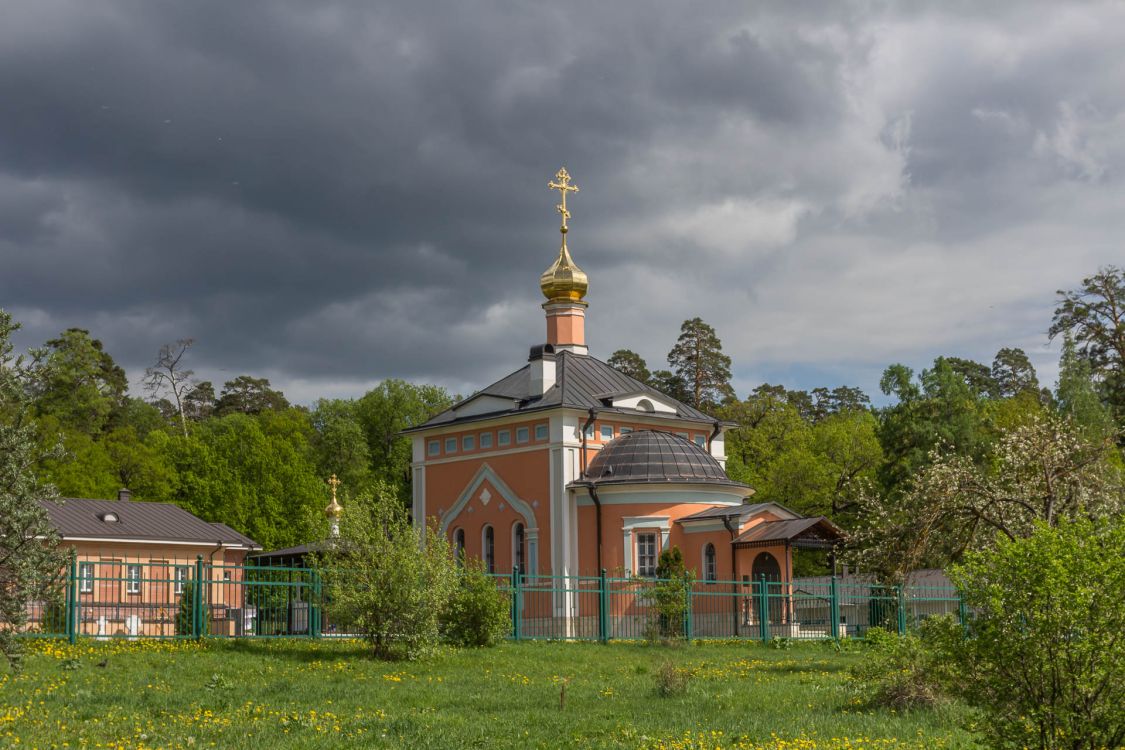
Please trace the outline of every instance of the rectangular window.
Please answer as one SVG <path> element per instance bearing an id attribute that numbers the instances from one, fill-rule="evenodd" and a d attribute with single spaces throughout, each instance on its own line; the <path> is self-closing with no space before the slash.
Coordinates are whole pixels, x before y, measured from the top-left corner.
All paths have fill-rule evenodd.
<path id="1" fill-rule="evenodd" d="M 694 436 L 693 440 L 696 445 L 702 448 L 706 447 L 706 436 L 699 434 Z"/>
<path id="2" fill-rule="evenodd" d="M 139 594 L 141 590 L 141 565 L 131 564 L 126 566 L 126 594 Z"/>
<path id="3" fill-rule="evenodd" d="M 471 451 L 475 449 L 475 435 L 466 435 L 462 437 L 462 451 Z"/>
<path id="4" fill-rule="evenodd" d="M 183 593 L 185 584 L 188 579 L 189 568 L 186 566 L 178 566 L 175 568 L 174 579 L 174 592 L 177 596 Z"/>
<path id="5" fill-rule="evenodd" d="M 440 441 L 436 440 L 431 440 L 428 444 L 428 456 L 435 456 L 440 455 L 441 450 Z"/>
<path id="6" fill-rule="evenodd" d="M 79 593 L 92 593 L 94 588 L 94 563 L 84 562 L 79 564 Z"/>
<path id="7" fill-rule="evenodd" d="M 623 426 L 619 428 L 619 434 L 627 434 L 633 432 L 633 428 L 630 427 Z"/>
<path id="8" fill-rule="evenodd" d="M 636 534 L 636 545 L 637 575 L 644 577 L 655 577 L 657 561 L 657 534 L 652 532 L 646 532 Z"/>
<path id="9" fill-rule="evenodd" d="M 445 439 L 445 453 L 449 454 L 457 452 L 457 439 L 454 437 L 450 437 Z"/>
<path id="10" fill-rule="evenodd" d="M 548 425 L 545 424 L 535 425 L 535 440 L 544 440 L 548 439 Z"/>
<path id="11" fill-rule="evenodd" d="M 481 433 L 479 437 L 480 449 L 488 449 L 492 448 L 493 442 L 493 436 L 491 432 L 487 432 L 485 433 Z"/>
<path id="12" fill-rule="evenodd" d="M 499 447 L 505 447 L 511 445 L 511 435 L 510 430 L 501 430 L 497 432 L 498 444 Z"/>
<path id="13" fill-rule="evenodd" d="M 587 440 L 591 440 L 595 438 L 595 429 L 592 424 L 586 428 L 585 432 L 585 436 Z"/>
<path id="14" fill-rule="evenodd" d="M 609 441 L 613 439 L 614 433 L 614 429 L 612 425 L 602 425 L 600 428 L 600 433 L 602 441 Z"/>
<path id="15" fill-rule="evenodd" d="M 527 443 L 529 440 L 529 427 L 519 427 L 516 431 L 516 443 Z"/>

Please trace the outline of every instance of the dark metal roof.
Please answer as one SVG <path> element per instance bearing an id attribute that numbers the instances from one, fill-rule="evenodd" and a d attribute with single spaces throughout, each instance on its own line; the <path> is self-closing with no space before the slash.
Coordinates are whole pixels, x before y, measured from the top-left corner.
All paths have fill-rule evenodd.
<path id="1" fill-rule="evenodd" d="M 705 450 L 690 441 L 671 433 L 654 430 L 640 430 L 625 434 L 605 444 L 589 464 L 583 479 L 572 484 L 579 485 L 592 485 L 651 483 L 703 483 L 742 487 L 746 486 L 729 479 L 719 462 Z"/>
<path id="2" fill-rule="evenodd" d="M 125 500 L 110 500 L 75 498 L 66 498 L 59 503 L 41 501 L 58 533 L 64 538 L 92 538 L 128 541 L 170 541 L 243 547 L 249 549 L 262 549 L 258 543 L 221 523 L 206 522 L 174 504 Z M 108 514 L 115 516 L 117 521 L 107 521 Z"/>
<path id="3" fill-rule="evenodd" d="M 731 544 L 737 546 L 760 546 L 780 542 L 795 543 L 811 547 L 830 547 L 843 538 L 843 532 L 826 518 L 822 516 L 818 517 L 778 521 L 767 521 L 754 526 L 733 540 Z"/>
<path id="4" fill-rule="evenodd" d="M 532 394 L 530 387 L 530 364 L 479 391 L 448 410 L 442 412 L 417 427 L 404 431 L 408 432 L 462 422 L 475 421 L 508 414 L 518 414 L 559 407 L 582 409 L 598 408 L 601 412 L 642 415 L 651 418 L 662 418 L 710 423 L 716 421 L 703 412 L 680 402 L 590 356 L 564 351 L 556 355 L 556 384 L 544 394 Z M 675 407 L 675 415 L 610 407 L 613 397 L 629 394 L 650 394 Z M 514 400 L 516 404 L 509 409 L 457 418 L 456 408 L 481 395 Z"/>
<path id="5" fill-rule="evenodd" d="M 279 561 L 290 559 L 304 558 L 308 554 L 320 552 L 327 546 L 327 542 L 315 542 L 282 549 L 265 552 L 259 552 L 248 556 L 248 559 L 252 559 L 261 564 L 267 561 Z"/>

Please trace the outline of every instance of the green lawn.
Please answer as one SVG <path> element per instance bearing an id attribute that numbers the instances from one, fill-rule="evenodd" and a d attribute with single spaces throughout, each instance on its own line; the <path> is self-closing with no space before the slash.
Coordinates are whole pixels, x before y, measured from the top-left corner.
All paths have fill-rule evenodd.
<path id="1" fill-rule="evenodd" d="M 861 650 L 836 654 L 829 644 L 805 644 L 782 650 L 751 643 L 693 645 L 674 648 L 625 643 L 519 643 L 486 650 L 446 652 L 421 663 L 388 664 L 367 658 L 360 644 L 332 642 L 81 643 L 77 646 L 44 641 L 33 643 L 21 675 L 0 674 L 0 748 L 284 748 L 426 747 L 877 748 L 974 748 L 965 730 L 966 713 L 956 707 L 903 714 L 862 709 L 846 685 L 846 668 L 864 655 Z M 691 674 L 684 694 L 662 697 L 657 691 L 657 673 L 666 661 Z"/>

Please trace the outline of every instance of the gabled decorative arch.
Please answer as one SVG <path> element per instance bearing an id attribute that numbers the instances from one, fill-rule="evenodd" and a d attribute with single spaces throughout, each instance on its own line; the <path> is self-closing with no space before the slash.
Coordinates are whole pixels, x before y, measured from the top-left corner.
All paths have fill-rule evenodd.
<path id="1" fill-rule="evenodd" d="M 531 506 L 517 495 L 512 490 L 488 464 L 484 462 L 453 504 L 440 518 L 440 530 L 443 535 L 447 534 L 450 526 L 469 502 L 476 496 L 484 482 L 488 481 L 513 510 L 523 518 L 526 536 L 528 573 L 534 576 L 537 572 L 538 527 L 534 512 Z"/>

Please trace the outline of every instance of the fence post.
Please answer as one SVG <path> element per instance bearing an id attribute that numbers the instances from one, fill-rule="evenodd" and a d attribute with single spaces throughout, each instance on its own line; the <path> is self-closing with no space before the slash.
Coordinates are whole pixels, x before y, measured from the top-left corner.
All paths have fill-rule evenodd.
<path id="1" fill-rule="evenodd" d="M 831 634 L 833 639 L 838 641 L 840 637 L 839 633 L 840 619 L 840 606 L 837 577 L 834 573 L 831 577 L 830 602 L 830 608 Z"/>
<path id="2" fill-rule="evenodd" d="M 66 618 L 65 632 L 69 643 L 74 645 L 77 640 L 77 608 L 78 604 L 77 585 L 77 553 L 73 547 L 70 552 L 68 571 L 65 614 Z"/>
<path id="3" fill-rule="evenodd" d="M 958 612 L 961 626 L 964 634 L 968 636 L 968 617 L 967 608 L 964 597 L 963 592 L 958 589 Z"/>
<path id="4" fill-rule="evenodd" d="M 905 584 L 897 585 L 897 613 L 898 635 L 905 635 L 906 631 L 906 619 L 905 596 Z"/>
<path id="5" fill-rule="evenodd" d="M 512 629 L 512 636 L 514 640 L 519 641 L 522 636 L 521 620 L 522 606 L 521 573 L 518 566 L 513 566 L 511 581 L 511 607 Z"/>
<path id="6" fill-rule="evenodd" d="M 320 581 L 320 577 L 317 571 L 314 569 L 310 571 L 312 594 L 310 605 L 310 630 L 313 638 L 320 638 L 322 629 L 320 599 L 321 588 Z"/>
<path id="7" fill-rule="evenodd" d="M 692 605 L 694 580 L 685 577 L 685 605 L 684 628 L 684 639 L 691 640 L 693 628 L 692 615 Z"/>
<path id="8" fill-rule="evenodd" d="M 759 589 L 759 630 L 760 640 L 764 642 L 768 640 L 770 632 L 769 611 L 769 597 L 766 578 L 765 574 L 760 574 Z"/>
<path id="9" fill-rule="evenodd" d="M 195 574 L 193 584 L 193 601 L 192 634 L 193 638 L 197 639 L 201 638 L 203 629 L 203 601 L 204 589 L 203 582 L 204 566 L 202 554 L 197 555 Z"/>
<path id="10" fill-rule="evenodd" d="M 603 643 L 608 642 L 610 638 L 609 617 L 609 593 L 607 581 L 606 570 L 602 567 L 599 577 L 599 640 Z"/>

